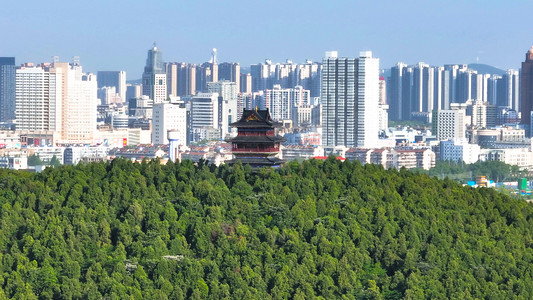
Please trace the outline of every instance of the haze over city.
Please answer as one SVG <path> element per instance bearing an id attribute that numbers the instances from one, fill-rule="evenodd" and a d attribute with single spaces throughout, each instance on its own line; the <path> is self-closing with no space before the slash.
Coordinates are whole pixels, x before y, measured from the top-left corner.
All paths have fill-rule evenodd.
<path id="1" fill-rule="evenodd" d="M 400 61 L 410 64 L 422 61 L 432 65 L 471 63 L 479 62 L 503 69 L 511 68 L 518 69 L 524 53 L 533 43 L 527 22 L 533 4 L 529 2 L 469 1 L 381 1 L 377 2 L 347 1 L 193 1 L 189 2 L 159 1 L 148 3 L 144 1 L 106 1 L 74 2 L 61 0 L 57 1 L 12 1 L 3 3 L 0 15 L 0 27 L 9 29 L 1 32 L 0 56 L 15 56 L 18 63 L 51 61 L 51 57 L 57 55 L 63 61 L 71 61 L 73 56 L 79 56 L 86 71 L 111 70 L 126 70 L 130 79 L 140 79 L 146 57 L 146 51 L 155 41 L 164 52 L 164 60 L 200 63 L 209 60 L 212 47 L 218 49 L 219 61 L 235 61 L 246 67 L 268 58 L 275 62 L 291 59 L 297 63 L 308 59 L 320 62 L 326 50 L 338 50 L 340 56 L 356 56 L 360 51 L 371 50 L 381 61 L 380 68 L 387 68 Z"/>

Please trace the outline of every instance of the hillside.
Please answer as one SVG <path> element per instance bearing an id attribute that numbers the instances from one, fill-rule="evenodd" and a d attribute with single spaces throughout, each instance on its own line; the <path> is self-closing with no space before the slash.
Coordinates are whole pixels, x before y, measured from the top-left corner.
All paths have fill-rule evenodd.
<path id="1" fill-rule="evenodd" d="M 493 74 L 500 75 L 505 74 L 506 71 L 489 65 L 483 64 L 468 64 L 468 68 L 475 70 L 480 74 Z"/>
<path id="2" fill-rule="evenodd" d="M 483 298 L 489 299 L 533 298 L 533 230 L 533 207 L 489 189 L 465 188 L 450 180 L 441 180 L 407 171 L 385 170 L 378 166 L 339 161 L 330 158 L 324 161 L 311 160 L 300 163 L 292 162 L 277 172 L 265 169 L 253 173 L 248 167 L 195 165 L 189 161 L 179 164 L 160 165 L 158 161 L 135 164 L 121 158 L 111 162 L 47 169 L 39 175 L 0 169 L 0 298 L 27 299 L 312 299 L 460 299 Z"/>

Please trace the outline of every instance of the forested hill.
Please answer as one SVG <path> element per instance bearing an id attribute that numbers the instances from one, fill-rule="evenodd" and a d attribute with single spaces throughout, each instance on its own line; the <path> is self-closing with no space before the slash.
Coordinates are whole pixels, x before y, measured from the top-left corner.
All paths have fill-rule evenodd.
<path id="1" fill-rule="evenodd" d="M 301 163 L 291 162 L 279 171 L 264 169 L 256 173 L 239 165 L 215 167 L 186 161 L 181 164 L 160 165 L 158 161 L 135 164 L 120 158 L 112 162 L 46 169 L 41 175 L 0 169 L 0 299 L 366 299 L 515 299 L 533 299 L 533 207 L 491 189 L 462 187 L 451 180 L 441 180 L 403 170 L 384 170 L 378 166 L 339 161 L 330 158 L 324 161 L 311 160 Z"/>

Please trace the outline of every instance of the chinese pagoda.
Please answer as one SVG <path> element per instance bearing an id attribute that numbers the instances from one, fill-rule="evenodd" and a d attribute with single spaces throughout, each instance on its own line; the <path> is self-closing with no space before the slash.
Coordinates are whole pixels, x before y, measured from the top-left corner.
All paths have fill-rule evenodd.
<path id="1" fill-rule="evenodd" d="M 278 167 L 282 165 L 284 161 L 276 156 L 280 150 L 280 144 L 287 140 L 283 137 L 275 134 L 275 128 L 281 126 L 281 123 L 273 121 L 268 110 L 244 110 L 240 120 L 229 125 L 238 129 L 238 133 L 236 137 L 228 140 L 232 145 L 232 152 L 235 158 L 227 162 L 230 166 L 240 160 L 243 164 L 248 164 L 253 167 L 261 167 L 265 166 Z"/>

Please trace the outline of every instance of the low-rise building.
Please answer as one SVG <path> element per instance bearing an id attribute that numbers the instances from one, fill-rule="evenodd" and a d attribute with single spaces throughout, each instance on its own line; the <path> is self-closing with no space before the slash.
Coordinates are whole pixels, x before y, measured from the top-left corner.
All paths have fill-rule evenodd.
<path id="1" fill-rule="evenodd" d="M 529 148 L 510 148 L 506 149 L 482 149 L 479 158 L 482 161 L 501 161 L 507 164 L 512 165 L 518 166 L 522 168 L 529 168 L 533 166 L 533 157 L 532 153 Z"/>
<path id="2" fill-rule="evenodd" d="M 281 147 L 282 159 L 287 161 L 299 159 L 308 159 L 314 157 L 323 155 L 323 149 L 321 146 L 307 145 L 287 145 Z"/>
<path id="3" fill-rule="evenodd" d="M 471 164 L 477 162 L 479 158 L 480 150 L 480 146 L 476 144 L 469 144 L 466 139 L 459 140 L 455 140 L 450 140 L 440 142 L 440 160 L 445 161 L 463 162 L 467 164 Z"/>
<path id="4" fill-rule="evenodd" d="M 401 150 L 396 150 L 397 154 L 397 163 L 396 167 L 400 168 L 404 167 L 408 169 L 415 168 L 421 168 L 427 170 L 435 166 L 435 154 L 432 150 L 428 149 L 403 149 Z"/>

